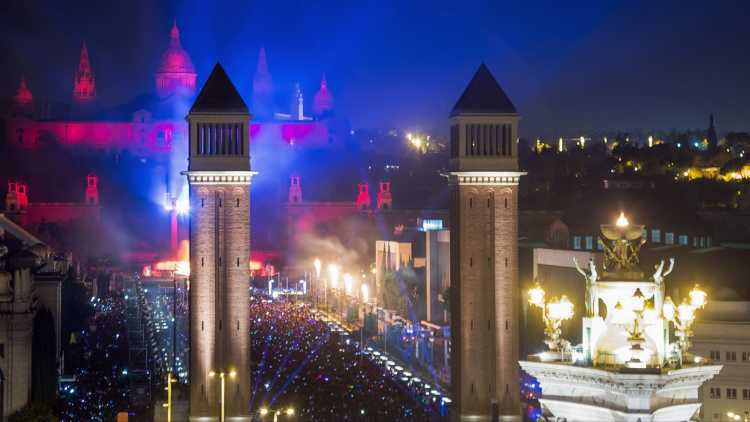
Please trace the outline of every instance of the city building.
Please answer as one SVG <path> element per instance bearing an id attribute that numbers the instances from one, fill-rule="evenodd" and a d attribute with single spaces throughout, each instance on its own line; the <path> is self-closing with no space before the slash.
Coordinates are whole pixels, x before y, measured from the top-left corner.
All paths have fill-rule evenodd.
<path id="1" fill-rule="evenodd" d="M 190 420 L 217 420 L 219 414 L 231 420 L 250 421 L 250 390 L 249 269 L 246 264 L 250 251 L 250 183 L 253 173 L 250 168 L 250 147 L 247 128 L 250 122 L 250 114 L 245 103 L 221 66 L 218 62 L 188 113 L 189 137 L 189 166 L 186 175 L 189 183 L 191 216 L 190 229 L 190 319 L 191 335 L 190 358 Z"/>
<path id="2" fill-rule="evenodd" d="M 721 372 L 702 386 L 700 392 L 700 397 L 703 404 L 700 414 L 700 420 L 708 422 L 718 422 L 750 419 L 750 302 L 742 299 L 734 290 L 724 288 L 719 290 L 716 295 L 718 300 L 711 300 L 699 320 L 695 323 L 694 330 L 693 349 L 695 353 L 709 358 L 712 362 L 723 365 Z M 740 415 L 740 419 L 734 418 L 731 414 Z"/>
<path id="3" fill-rule="evenodd" d="M 573 317 L 575 306 L 565 295 L 552 297 L 538 283 L 527 292 L 530 308 L 540 308 L 544 324 L 545 342 L 549 350 L 529 356 L 529 360 L 520 362 L 523 369 L 540 382 L 542 393 L 540 403 L 548 416 L 572 422 L 585 421 L 671 422 L 692 420 L 702 405 L 698 392 L 701 385 L 720 372 L 721 367 L 690 351 L 693 321 L 702 316 L 700 310 L 705 306 L 707 294 L 696 286 L 676 305 L 666 293 L 665 279 L 674 269 L 674 259 L 660 261 L 651 275 L 646 275 L 639 265 L 644 226 L 630 224 L 622 213 L 616 224 L 601 224 L 601 241 L 604 252 L 603 263 L 598 264 L 594 255 L 586 262 L 572 261 L 585 286 L 582 314 L 581 344 L 574 346 L 562 335 L 561 325 Z M 677 342 L 670 342 L 670 325 L 674 325 Z M 547 261 L 555 262 L 553 254 Z"/>
<path id="4" fill-rule="evenodd" d="M 51 380 L 54 385 L 59 377 L 59 363 L 61 348 L 61 284 L 71 265 L 70 255 L 58 255 L 47 245 L 4 215 L 0 213 L 0 419 L 4 420 L 29 402 L 33 389 L 38 388 L 35 383 Z M 39 356 L 39 349 L 34 353 L 33 336 L 41 336 L 54 344 L 44 349 L 54 351 L 52 356 Z M 43 313 L 51 314 L 52 321 L 39 317 Z"/>
<path id="5" fill-rule="evenodd" d="M 523 173 L 519 172 L 517 143 L 519 115 L 512 103 L 486 67 L 482 64 L 452 110 L 450 136 L 451 198 L 450 224 L 451 238 L 451 329 L 451 384 L 454 418 L 461 421 L 520 420 L 519 374 L 518 361 L 519 346 L 518 307 L 519 286 L 518 273 L 518 182 Z"/>

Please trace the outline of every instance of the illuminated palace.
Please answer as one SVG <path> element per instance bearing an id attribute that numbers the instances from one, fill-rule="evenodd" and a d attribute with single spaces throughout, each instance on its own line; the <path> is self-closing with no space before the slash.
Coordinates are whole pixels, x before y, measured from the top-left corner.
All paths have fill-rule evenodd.
<path id="1" fill-rule="evenodd" d="M 250 146 L 247 128 L 251 120 L 248 108 L 221 66 L 217 63 L 188 114 L 189 136 L 189 166 L 186 175 L 189 183 L 190 217 L 190 421 L 222 420 L 250 421 L 250 384 L 249 277 L 247 258 L 250 254 L 250 182 L 253 174 L 250 170 Z"/>
<path id="2" fill-rule="evenodd" d="M 673 271 L 674 259 L 660 262 L 649 277 L 639 267 L 640 247 L 645 243 L 643 225 L 630 224 L 622 214 L 615 224 L 601 224 L 601 243 L 604 249 L 604 263 L 599 267 L 592 258 L 585 269 L 574 263 L 585 284 L 585 312 L 582 322 L 582 345 L 574 346 L 561 337 L 561 324 L 573 316 L 573 305 L 567 297 L 547 298 L 544 289 L 538 284 L 529 291 L 529 304 L 540 309 L 545 326 L 546 343 L 550 351 L 529 356 L 529 360 L 520 362 L 523 369 L 539 381 L 542 389 L 541 403 L 546 414 L 571 422 L 583 421 L 600 422 L 676 422 L 693 420 L 700 408 L 699 387 L 718 373 L 722 367 L 690 353 L 692 328 L 698 310 L 704 307 L 707 294 L 697 286 L 677 304 L 666 293 L 665 279 Z M 670 342 L 670 325 L 675 333 L 676 341 Z"/>
<path id="3" fill-rule="evenodd" d="M 115 108 L 105 110 L 97 104 L 97 94 L 106 88 L 97 83 L 94 60 L 90 59 L 90 50 L 85 44 L 81 47 L 79 64 L 73 76 L 72 103 L 63 105 L 36 101 L 32 92 L 33 82 L 22 78 L 6 115 L 6 138 L 10 144 L 23 148 L 33 149 L 51 144 L 113 150 L 125 150 L 140 156 L 158 156 L 168 154 L 176 142 L 185 143 L 187 136 L 187 127 L 184 120 L 187 108 L 194 97 L 198 75 L 190 57 L 181 44 L 180 31 L 175 23 L 170 32 L 168 48 L 162 54 L 159 67 L 154 75 L 154 89 L 151 93 L 139 96 Z M 294 144 L 315 145 L 327 145 L 337 137 L 328 130 L 328 119 L 334 112 L 333 99 L 324 76 L 314 99 L 310 116 L 305 116 L 304 97 L 298 85 L 294 88 L 290 106 L 277 110 L 274 103 L 275 91 L 268 65 L 265 51 L 261 49 L 253 82 L 253 105 L 256 119 L 249 129 L 254 138 Z"/>

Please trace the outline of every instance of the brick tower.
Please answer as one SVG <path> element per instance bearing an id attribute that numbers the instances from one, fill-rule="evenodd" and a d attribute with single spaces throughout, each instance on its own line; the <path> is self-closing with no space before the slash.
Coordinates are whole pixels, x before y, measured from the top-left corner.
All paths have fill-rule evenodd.
<path id="1" fill-rule="evenodd" d="M 458 421 L 520 421 L 518 351 L 518 310 L 519 292 L 518 269 L 518 215 L 517 206 L 519 173 L 517 157 L 517 132 L 519 117 L 514 106 L 483 63 L 452 110 L 450 135 L 451 195 L 451 307 L 453 420 Z"/>
<path id="2" fill-rule="evenodd" d="M 253 173 L 250 168 L 249 131 L 250 114 L 245 103 L 221 66 L 217 63 L 188 114 L 189 134 L 189 168 L 187 172 L 190 198 L 190 322 L 191 338 L 190 361 L 190 421 L 218 421 L 221 413 L 221 384 L 225 385 L 224 404 L 226 421 L 250 421 L 250 360 L 248 259 L 250 248 L 250 197 L 249 186 Z"/>

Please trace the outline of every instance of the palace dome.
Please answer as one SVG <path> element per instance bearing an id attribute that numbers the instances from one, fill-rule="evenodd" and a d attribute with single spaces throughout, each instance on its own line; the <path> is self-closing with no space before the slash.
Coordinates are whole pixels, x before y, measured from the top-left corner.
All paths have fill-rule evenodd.
<path id="1" fill-rule="evenodd" d="M 188 73 L 193 74 L 195 73 L 195 69 L 191 60 L 187 52 L 181 47 L 179 30 L 175 21 L 170 33 L 170 45 L 166 51 L 162 54 L 161 61 L 157 73 Z"/>

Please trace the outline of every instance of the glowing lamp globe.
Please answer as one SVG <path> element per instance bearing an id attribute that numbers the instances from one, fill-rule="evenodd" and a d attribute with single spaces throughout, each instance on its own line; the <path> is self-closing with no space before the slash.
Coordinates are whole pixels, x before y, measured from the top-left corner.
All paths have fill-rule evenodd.
<path id="1" fill-rule="evenodd" d="M 635 292 L 631 299 L 631 309 L 636 312 L 640 312 L 644 310 L 645 306 L 645 297 L 639 287 Z"/>
<path id="2" fill-rule="evenodd" d="M 658 312 L 651 305 L 647 305 L 643 313 L 643 320 L 646 325 L 653 325 L 657 323 L 658 319 Z"/>
<path id="3" fill-rule="evenodd" d="M 553 301 L 547 305 L 548 313 L 548 318 L 559 321 L 566 320 L 572 318 L 573 314 L 573 305 L 564 294 L 559 300 Z"/>
<path id="4" fill-rule="evenodd" d="M 339 270 L 338 266 L 334 264 L 330 264 L 328 267 L 329 274 L 331 281 L 331 287 L 334 289 L 338 288 Z"/>
<path id="5" fill-rule="evenodd" d="M 695 313 L 695 307 L 689 303 L 685 300 L 678 306 L 677 311 L 678 316 L 681 322 L 688 322 L 693 320 L 695 316 L 694 311 Z"/>
<path id="6" fill-rule="evenodd" d="M 616 226 L 619 227 L 626 227 L 629 225 L 629 221 L 628 220 L 625 216 L 623 212 L 622 211 L 616 222 Z"/>
<path id="7" fill-rule="evenodd" d="M 663 305 L 662 312 L 665 319 L 670 321 L 674 320 L 676 311 L 675 305 L 670 296 L 665 298 Z"/>
<path id="8" fill-rule="evenodd" d="M 343 277 L 344 279 L 345 290 L 346 294 L 351 294 L 352 290 L 352 288 L 353 280 L 351 275 L 347 273 L 345 273 Z"/>
<path id="9" fill-rule="evenodd" d="M 624 307 L 622 303 L 618 301 L 614 307 L 612 315 L 612 319 L 613 323 L 618 324 L 627 324 L 632 319 L 630 314 L 632 313 Z"/>
<path id="10" fill-rule="evenodd" d="M 538 283 L 528 291 L 529 301 L 530 304 L 539 307 L 543 307 L 544 304 L 545 292 Z"/>
<path id="11" fill-rule="evenodd" d="M 367 285 L 366 284 L 362 284 L 361 286 L 361 290 L 362 298 L 363 302 L 368 302 L 369 298 L 369 289 Z"/>
<path id="12" fill-rule="evenodd" d="M 314 266 L 318 279 L 320 276 L 321 268 L 322 264 L 320 260 L 321 259 L 316 258 L 314 261 Z"/>
<path id="13" fill-rule="evenodd" d="M 690 300 L 690 304 L 696 308 L 703 308 L 706 303 L 707 293 L 701 289 L 697 283 L 694 288 L 689 292 Z"/>

